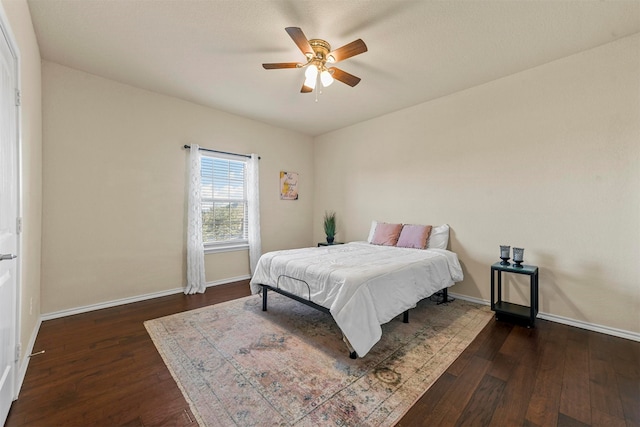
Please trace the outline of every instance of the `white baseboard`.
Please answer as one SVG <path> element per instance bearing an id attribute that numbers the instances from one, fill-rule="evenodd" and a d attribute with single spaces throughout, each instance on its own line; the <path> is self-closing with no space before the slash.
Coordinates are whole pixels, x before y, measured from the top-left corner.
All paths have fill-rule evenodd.
<path id="1" fill-rule="evenodd" d="M 451 297 L 471 302 L 482 305 L 485 305 L 489 306 L 491 302 L 484 300 L 475 298 L 464 295 L 448 292 L 448 295 Z"/>
<path id="2" fill-rule="evenodd" d="M 609 335 L 634 341 L 640 342 L 640 333 L 633 332 L 610 327 L 581 321 L 547 313 L 538 313 L 539 318 L 580 328 Z"/>
<path id="3" fill-rule="evenodd" d="M 181 287 L 172 289 L 131 297 L 94 304 L 42 314 L 41 321 L 51 320 L 54 319 L 88 312 L 117 306 L 161 297 L 171 295 L 179 294 L 184 292 L 184 287 Z M 250 279 L 250 275 L 219 280 L 207 283 L 207 287 L 209 287 L 245 280 Z"/>
<path id="4" fill-rule="evenodd" d="M 31 334 L 30 338 L 24 351 L 17 375 L 15 393 L 14 400 L 18 398 L 27 370 L 30 360 L 30 356 L 33 352 L 34 347 L 37 336 L 39 332 L 40 327 L 42 323 L 41 317 L 37 322 L 37 323 Z"/>
<path id="5" fill-rule="evenodd" d="M 640 342 L 640 333 L 633 332 L 610 327 L 586 322 L 581 321 L 548 313 L 538 312 L 538 318 L 555 322 L 587 330 L 605 334 L 638 342 Z M 490 305 L 489 301 L 484 300 L 464 295 L 456 294 L 449 292 L 449 296 L 483 305 Z"/>

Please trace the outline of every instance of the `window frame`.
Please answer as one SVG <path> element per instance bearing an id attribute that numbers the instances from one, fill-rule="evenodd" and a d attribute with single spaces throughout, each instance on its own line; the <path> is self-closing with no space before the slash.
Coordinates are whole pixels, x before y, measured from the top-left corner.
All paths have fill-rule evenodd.
<path id="1" fill-rule="evenodd" d="M 205 189 L 203 183 L 204 179 L 203 172 L 204 159 L 207 158 L 238 162 L 244 164 L 243 169 L 244 175 L 242 180 L 243 188 L 244 217 L 243 221 L 244 225 L 244 236 L 246 237 L 241 240 L 205 241 L 204 219 L 202 220 L 203 245 L 205 254 L 246 250 L 249 250 L 248 235 L 248 219 L 249 213 L 248 206 L 247 169 L 249 160 L 246 156 L 223 153 L 205 153 L 201 152 L 200 179 L 201 209 L 204 217 L 204 207 L 205 203 L 215 204 L 216 200 L 229 201 L 235 199 L 216 199 L 215 194 L 211 191 L 211 198 L 204 199 Z M 215 168 L 213 174 L 211 178 L 215 175 Z M 211 186 L 212 191 L 214 186 Z"/>

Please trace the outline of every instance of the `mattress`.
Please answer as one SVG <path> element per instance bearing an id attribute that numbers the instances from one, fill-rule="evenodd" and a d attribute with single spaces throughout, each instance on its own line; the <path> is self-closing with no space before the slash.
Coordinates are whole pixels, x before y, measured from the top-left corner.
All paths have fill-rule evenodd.
<path id="1" fill-rule="evenodd" d="M 261 256 L 250 283 L 253 294 L 260 292 L 262 284 L 285 290 L 329 309 L 331 314 L 347 340 L 361 358 L 380 340 L 382 333 L 381 325 L 407 310 L 414 307 L 418 301 L 463 279 L 463 273 L 457 255 L 453 252 L 441 249 L 415 249 L 373 245 L 366 242 L 353 242 L 347 244 L 269 252 Z"/>

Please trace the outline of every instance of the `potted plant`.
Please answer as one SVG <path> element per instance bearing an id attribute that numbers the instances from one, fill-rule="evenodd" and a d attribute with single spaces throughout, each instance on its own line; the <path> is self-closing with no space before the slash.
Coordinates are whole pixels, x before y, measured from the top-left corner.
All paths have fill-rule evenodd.
<path id="1" fill-rule="evenodd" d="M 329 212 L 325 211 L 323 224 L 324 226 L 324 231 L 326 235 L 326 239 L 328 244 L 333 244 L 336 232 L 336 216 L 335 212 L 331 211 Z"/>

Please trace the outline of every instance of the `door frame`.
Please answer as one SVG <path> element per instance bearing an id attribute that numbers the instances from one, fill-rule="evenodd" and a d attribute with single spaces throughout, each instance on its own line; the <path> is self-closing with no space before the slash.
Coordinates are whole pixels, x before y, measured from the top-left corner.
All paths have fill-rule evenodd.
<path id="1" fill-rule="evenodd" d="M 14 360 L 14 377 L 12 394 L 15 401 L 18 397 L 19 391 L 21 387 L 20 362 L 25 359 L 22 353 L 24 349 L 21 344 L 21 327 L 20 320 L 22 316 L 22 240 L 22 216 L 23 208 L 22 203 L 23 199 L 22 172 L 22 144 L 21 113 L 21 104 L 20 95 L 22 91 L 21 87 L 21 57 L 17 42 L 4 9 L 2 2 L 0 0 L 0 31 L 7 41 L 9 49 L 15 61 L 16 109 L 16 219 L 21 225 L 16 227 L 17 239 L 16 254 L 16 285 L 14 331 L 14 337 L 16 349 L 16 356 Z"/>

